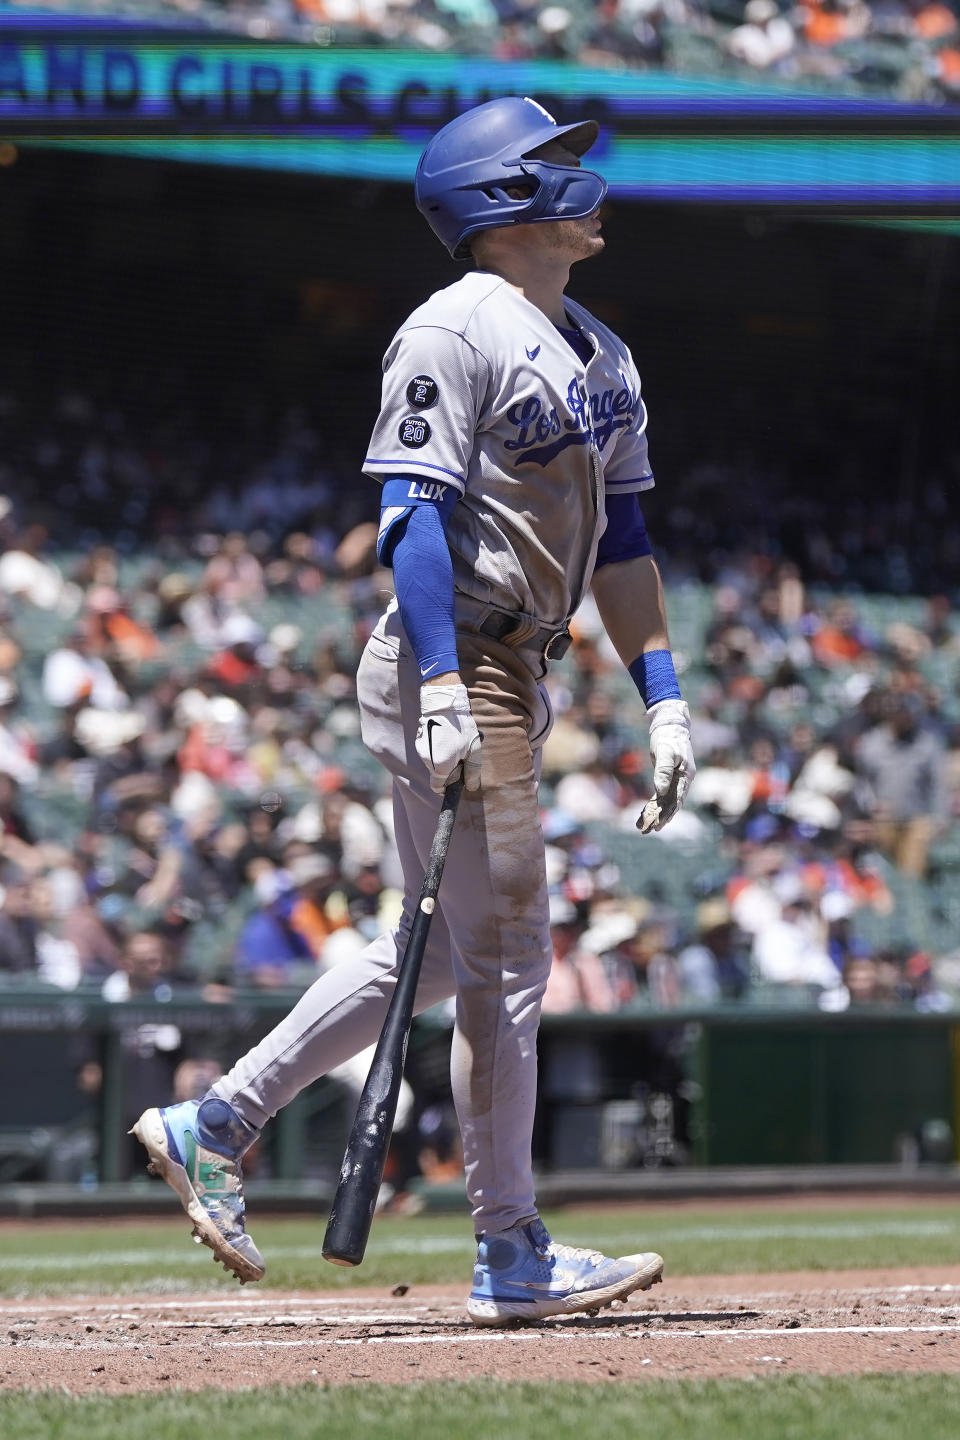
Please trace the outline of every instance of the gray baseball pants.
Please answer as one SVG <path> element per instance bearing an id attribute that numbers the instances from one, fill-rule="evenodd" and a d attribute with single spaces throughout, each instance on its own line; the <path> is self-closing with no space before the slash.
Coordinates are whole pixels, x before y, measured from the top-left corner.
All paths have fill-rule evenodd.
<path id="1" fill-rule="evenodd" d="M 477 1232 L 499 1232 L 536 1213 L 530 1150 L 536 1094 L 536 1040 L 541 1002 L 552 960 L 544 853 L 537 792 L 539 748 L 550 728 L 550 708 L 538 679 L 543 667 L 535 651 L 514 650 L 485 636 L 458 632 L 459 666 L 482 738 L 482 790 L 462 797 L 424 960 L 417 1000 L 418 1012 L 456 994 L 456 1016 L 451 1059 L 452 1090 L 463 1142 L 467 1189 Z M 367 645 L 357 673 L 363 741 L 392 774 L 397 842 L 405 879 L 404 913 L 397 929 L 376 939 L 357 959 L 322 974 L 280 1024 L 212 1087 L 252 1125 L 259 1127 L 306 1086 L 377 1040 L 394 986 L 436 825 L 440 805 L 414 747 L 419 715 L 419 672 L 395 608 L 389 608 Z"/>

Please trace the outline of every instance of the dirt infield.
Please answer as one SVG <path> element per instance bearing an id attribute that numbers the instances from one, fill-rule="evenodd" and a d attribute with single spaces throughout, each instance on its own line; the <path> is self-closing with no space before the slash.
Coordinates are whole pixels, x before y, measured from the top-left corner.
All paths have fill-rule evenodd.
<path id="1" fill-rule="evenodd" d="M 521 1380 L 543 1377 L 595 1381 L 658 1377 L 713 1378 L 772 1373 L 850 1374 L 883 1371 L 960 1371 L 960 1267 L 929 1269 L 827 1272 L 680 1278 L 595 1318 L 568 1319 L 514 1331 L 477 1331 L 464 1317 L 462 1287 L 412 1288 L 401 1296 L 368 1290 L 315 1294 L 239 1291 L 232 1297 L 46 1299 L 0 1302 L 0 1390 L 66 1388 L 71 1394 L 260 1386 L 272 1383 L 401 1382 L 481 1376 Z"/>

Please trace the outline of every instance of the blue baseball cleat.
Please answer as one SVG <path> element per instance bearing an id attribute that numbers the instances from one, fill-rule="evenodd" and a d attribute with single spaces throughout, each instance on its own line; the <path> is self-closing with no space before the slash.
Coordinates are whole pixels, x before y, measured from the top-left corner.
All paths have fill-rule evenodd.
<path id="1" fill-rule="evenodd" d="M 242 1283 L 263 1279 L 265 1265 L 251 1237 L 245 1231 L 241 1157 L 257 1137 L 257 1131 L 243 1120 L 227 1102 L 213 1096 L 144 1112 L 130 1131 L 143 1143 L 150 1157 L 148 1172 L 160 1175 L 173 1188 L 194 1225 L 194 1239 L 210 1247 L 225 1269 L 233 1272 Z"/>
<path id="2" fill-rule="evenodd" d="M 657 1253 L 645 1253 L 612 1260 L 598 1252 L 554 1243 L 539 1217 L 501 1233 L 480 1237 L 473 1287 L 467 1302 L 467 1311 L 476 1326 L 498 1326 L 596 1310 L 661 1281 L 664 1262 Z"/>

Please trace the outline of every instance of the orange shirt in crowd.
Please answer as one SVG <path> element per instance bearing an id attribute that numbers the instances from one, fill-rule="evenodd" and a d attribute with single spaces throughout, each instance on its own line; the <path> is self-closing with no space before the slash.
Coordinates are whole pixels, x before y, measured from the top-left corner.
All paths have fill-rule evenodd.
<path id="1" fill-rule="evenodd" d="M 805 890 L 816 895 L 822 894 L 830 884 L 846 893 L 857 906 L 870 905 L 879 911 L 884 912 L 891 897 L 888 887 L 880 876 L 869 872 L 858 872 L 850 862 L 844 859 L 829 861 L 813 861 L 804 865 L 801 870 Z"/>
<path id="2" fill-rule="evenodd" d="M 813 652 L 817 661 L 824 665 L 853 663 L 864 654 L 866 648 L 854 634 L 826 623 L 814 636 L 811 643 Z"/>
<path id="3" fill-rule="evenodd" d="M 921 38 L 932 40 L 954 33 L 958 28 L 958 20 L 953 11 L 939 0 L 933 0 L 914 15 L 914 32 Z"/>
<path id="4" fill-rule="evenodd" d="M 301 896 L 295 903 L 290 914 L 290 925 L 306 942 L 314 956 L 319 957 L 326 941 L 333 932 L 349 923 L 347 918 L 339 919 L 331 919 L 323 908 L 314 901 Z"/>
<path id="5" fill-rule="evenodd" d="M 245 660 L 229 649 L 218 653 L 208 662 L 207 673 L 229 688 L 237 688 L 251 683 L 260 672 L 257 662 Z"/>
<path id="6" fill-rule="evenodd" d="M 960 91 L 960 49 L 949 48 L 940 50 L 936 57 L 938 76 L 944 86 L 952 90 Z"/>
<path id="7" fill-rule="evenodd" d="M 814 45 L 825 47 L 834 46 L 847 38 L 847 29 L 846 18 L 843 13 L 823 10 L 820 0 L 807 0 L 805 7 L 804 35 L 808 42 Z"/>
<path id="8" fill-rule="evenodd" d="M 111 640 L 127 660 L 147 660 L 155 657 L 160 651 L 159 643 L 153 634 L 122 612 L 116 612 L 105 618 L 104 627 Z"/>

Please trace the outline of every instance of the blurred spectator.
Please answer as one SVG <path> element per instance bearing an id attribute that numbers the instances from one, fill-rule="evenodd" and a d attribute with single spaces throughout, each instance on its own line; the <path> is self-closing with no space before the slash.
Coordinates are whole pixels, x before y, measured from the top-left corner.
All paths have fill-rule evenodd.
<path id="1" fill-rule="evenodd" d="M 556 785 L 556 800 L 559 807 L 574 820 L 581 822 L 610 820 L 619 812 L 620 789 L 615 776 L 611 774 L 608 762 L 602 756 L 598 755 L 581 768 L 564 775 Z"/>
<path id="2" fill-rule="evenodd" d="M 103 659 L 90 653 L 90 641 L 85 630 L 76 628 L 65 640 L 63 644 L 48 655 L 43 668 L 43 692 L 48 703 L 56 708 L 73 709 L 88 704 L 98 711 L 106 712 L 124 710 L 128 704 L 128 698 Z"/>
<path id="3" fill-rule="evenodd" d="M 620 0 L 597 0 L 593 19 L 586 27 L 577 57 L 580 63 L 591 65 L 627 65 L 643 68 L 659 64 L 663 57 L 663 42 L 655 21 L 657 17 L 652 7 L 649 13 L 636 6 L 629 7 Z"/>
<path id="4" fill-rule="evenodd" d="M 295 925 L 293 916 L 298 900 L 292 876 L 286 871 L 271 869 L 259 873 L 253 887 L 257 907 L 246 922 L 238 940 L 235 962 L 235 975 L 238 983 L 266 989 L 273 989 L 296 984 L 308 967 L 315 964 L 315 954 L 306 935 Z"/>
<path id="5" fill-rule="evenodd" d="M 208 591 L 216 595 L 225 608 L 229 610 L 241 607 L 260 599 L 263 593 L 263 580 L 262 567 L 258 559 L 250 552 L 246 536 L 236 531 L 225 536 L 216 553 L 209 561 L 203 575 L 203 584 Z M 225 643 L 235 643 L 227 639 Z"/>
<path id="6" fill-rule="evenodd" d="M 2 909 L 0 909 L 0 972 L 30 974 L 36 972 L 37 960 L 37 926 L 32 912 L 30 883 L 25 876 L 10 874 L 3 887 Z"/>
<path id="7" fill-rule="evenodd" d="M 217 638 L 223 648 L 216 653 L 207 666 L 207 672 L 227 695 L 241 697 L 249 693 L 257 683 L 263 681 L 264 673 L 258 658 L 258 647 L 264 639 L 262 628 L 246 614 L 238 611 L 227 615 L 220 626 Z"/>
<path id="8" fill-rule="evenodd" d="M 825 667 L 848 666 L 857 662 L 872 645 L 859 623 L 855 607 L 847 600 L 837 600 L 830 605 L 827 620 L 818 627 L 812 639 L 813 654 L 818 663 Z"/>
<path id="9" fill-rule="evenodd" d="M 868 804 L 877 845 L 908 875 L 920 878 L 926 874 L 930 843 L 938 828 L 945 826 L 948 819 L 948 797 L 945 748 L 941 735 L 923 718 L 921 704 L 912 696 L 890 696 L 886 722 L 865 733 L 856 750 L 857 769 L 869 786 Z"/>
<path id="10" fill-rule="evenodd" d="M 88 643 L 94 652 L 111 656 L 120 663 L 135 666 L 142 662 L 155 658 L 160 652 L 160 646 L 150 630 L 133 619 L 124 598 L 112 586 L 96 585 L 88 592 L 86 601 L 88 614 L 87 629 Z"/>
<path id="11" fill-rule="evenodd" d="M 0 844 L 5 854 L 12 858 L 18 858 L 28 864 L 27 851 L 34 845 L 34 838 L 28 822 L 23 812 L 20 787 L 17 778 L 10 774 L 0 772 Z"/>
<path id="12" fill-rule="evenodd" d="M 920 1012 L 940 1012 L 951 1009 L 954 1003 L 953 997 L 939 984 L 933 957 L 925 951 L 918 951 L 908 957 L 904 965 L 899 997 L 904 999 L 904 992 Z"/>
<path id="13" fill-rule="evenodd" d="M 290 918 L 292 926 L 305 940 L 314 958 L 322 957 L 327 940 L 333 932 L 348 924 L 342 894 L 339 905 L 333 906 L 329 903 L 338 886 L 339 877 L 332 861 L 322 853 L 308 852 L 293 856 L 288 871 L 296 894 Z M 380 892 L 379 873 L 374 871 L 377 877 L 376 894 Z"/>
<path id="14" fill-rule="evenodd" d="M 82 980 L 101 981 L 119 968 L 122 952 L 121 935 L 116 926 L 109 924 L 111 905 L 105 906 L 106 914 L 82 892 L 65 916 L 63 932 L 76 953 Z"/>
<path id="15" fill-rule="evenodd" d="M 727 38 L 727 47 L 733 56 L 756 69 L 767 69 L 773 67 L 790 55 L 796 45 L 796 37 L 788 19 L 782 15 L 773 0 L 748 0 L 744 13 L 745 23 L 735 28 Z"/>
<path id="16" fill-rule="evenodd" d="M 79 951 L 64 931 L 64 910 L 74 902 L 74 894 L 63 895 L 62 886 L 59 905 L 57 891 L 51 876 L 38 876 L 32 880 L 30 888 L 30 914 L 35 927 L 36 973 L 40 980 L 61 989 L 72 990 L 80 983 L 82 972 Z"/>
<path id="17" fill-rule="evenodd" d="M 616 998 L 600 959 L 580 943 L 583 928 L 574 905 L 562 895 L 551 899 L 550 912 L 553 962 L 543 1002 L 544 1013 L 560 1013 L 579 1010 L 606 1013 L 616 1008 Z"/>
<path id="18" fill-rule="evenodd" d="M 696 911 L 696 940 L 679 951 L 678 962 L 684 992 L 692 1002 L 707 1006 L 725 1000 L 739 1000 L 747 993 L 750 976 L 749 953 L 733 923 L 729 908 L 724 900 L 715 898 L 701 902 Z"/>
<path id="19" fill-rule="evenodd" d="M 15 682 L 0 673 L 0 774 L 18 783 L 34 784 L 39 776 L 35 758 L 36 748 L 34 739 L 26 728 L 18 724 L 15 713 L 19 695 Z"/>
<path id="20" fill-rule="evenodd" d="M 780 985 L 817 987 L 823 990 L 832 990 L 840 985 L 840 975 L 828 951 L 826 926 L 807 897 L 797 890 L 792 892 L 785 884 L 781 889 L 779 914 L 772 915 L 755 932 L 753 946 L 753 961 L 760 978 Z"/>
<path id="21" fill-rule="evenodd" d="M 866 1004 L 890 1003 L 896 1000 L 897 973 L 893 966 L 884 963 L 871 956 L 851 957 L 843 969 L 843 984 L 849 997 L 849 1005 L 854 1007 Z"/>
<path id="22" fill-rule="evenodd" d="M 805 0 L 802 8 L 804 19 L 803 34 L 811 46 L 829 48 L 863 36 L 868 30 L 870 23 L 870 9 L 862 0 Z"/>
<path id="23" fill-rule="evenodd" d="M 39 554 L 47 543 L 47 531 L 39 523 L 27 526 L 19 537 L 0 557 L 0 592 L 11 597 L 23 599 L 39 609 L 50 610 L 58 609 L 65 614 L 71 614 L 76 610 L 79 600 L 79 591 L 65 583 L 59 567 Z M 0 497 L 0 518 L 5 518 L 10 512 L 10 501 L 5 497 Z"/>
<path id="24" fill-rule="evenodd" d="M 171 983 L 175 977 L 172 952 L 164 936 L 156 931 L 145 930 L 131 934 L 126 940 L 121 951 L 118 968 L 103 981 L 102 990 L 103 998 L 115 1003 L 135 998 L 149 997 L 167 1001 L 171 996 Z M 158 1048 L 176 1048 L 172 1045 Z"/>
<path id="25" fill-rule="evenodd" d="M 644 1007 L 670 1009 L 690 1001 L 677 958 L 675 942 L 675 916 L 661 907 L 641 906 L 638 916 L 625 909 L 608 911 L 584 936 L 584 944 L 597 950 L 606 961 L 619 1008 Z"/>

